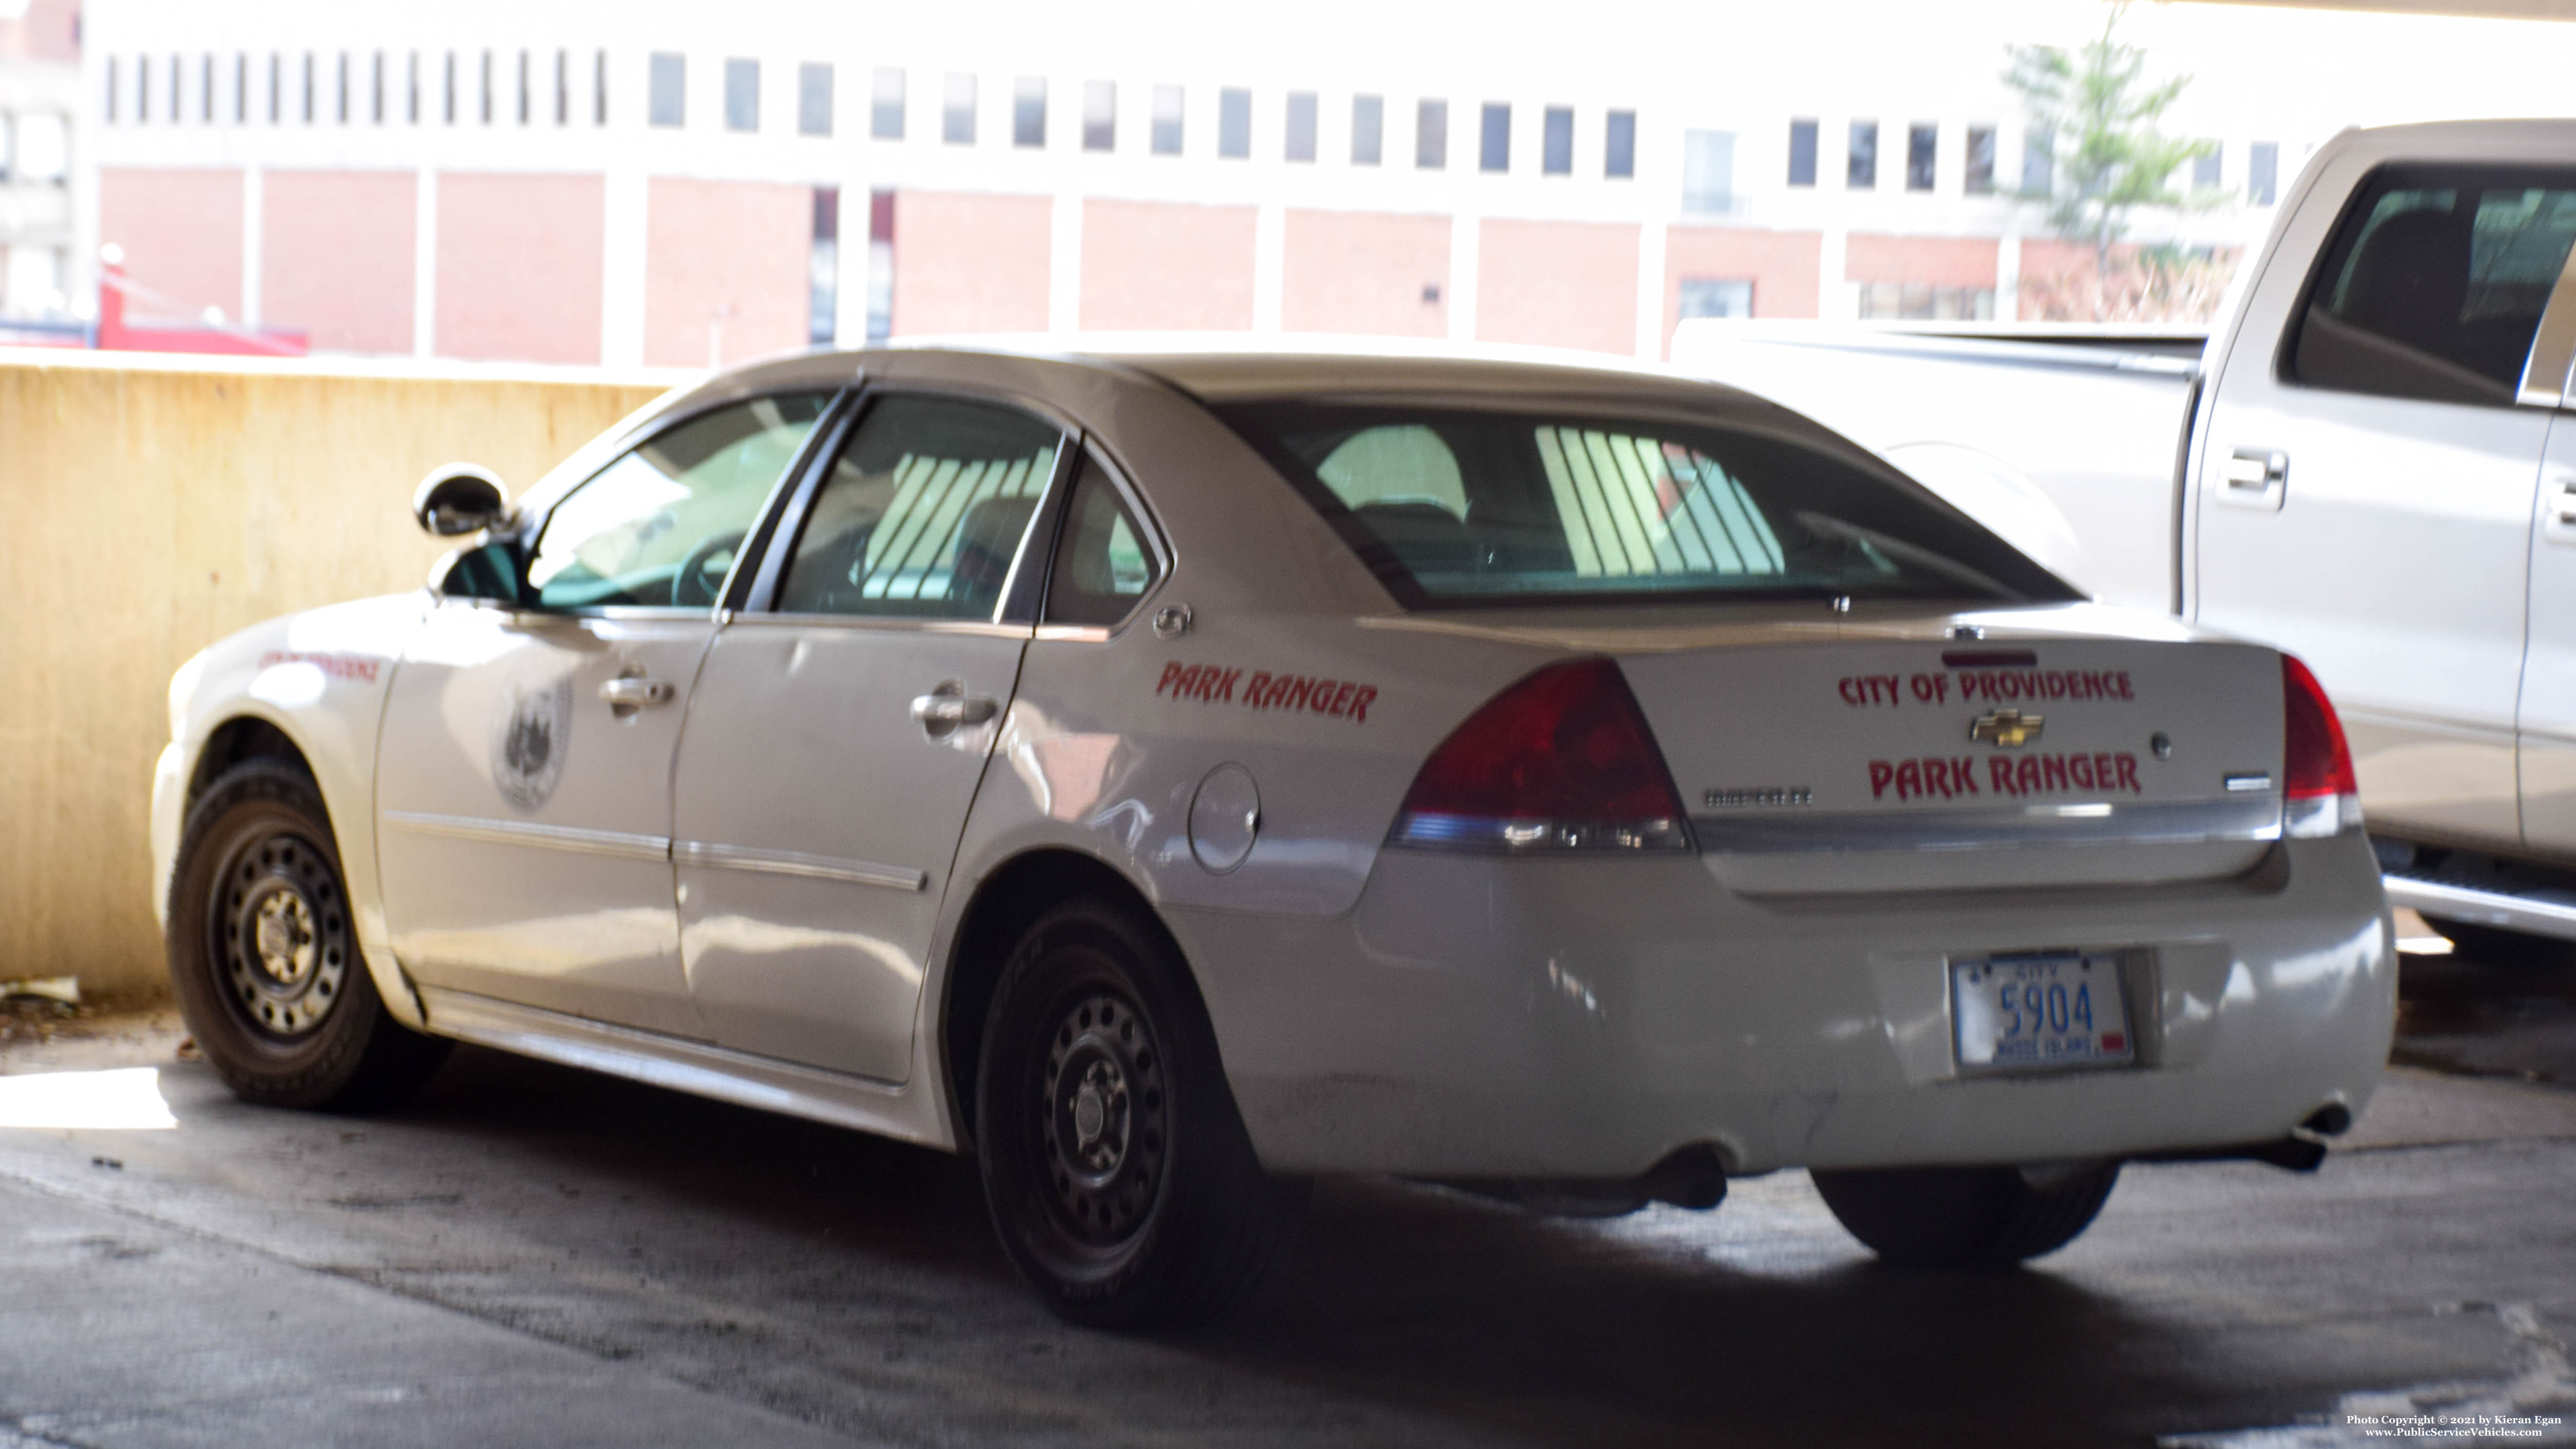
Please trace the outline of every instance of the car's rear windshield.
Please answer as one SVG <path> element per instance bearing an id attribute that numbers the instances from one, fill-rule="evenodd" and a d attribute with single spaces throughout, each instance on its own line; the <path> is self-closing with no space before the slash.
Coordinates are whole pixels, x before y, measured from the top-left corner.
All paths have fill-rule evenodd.
<path id="1" fill-rule="evenodd" d="M 1276 401 L 1218 405 L 1219 416 L 1273 460 L 1408 608 L 1571 602 L 1681 602 L 1799 596 L 2019 601 L 2075 598 L 2066 585 L 1933 495 L 1866 461 L 1758 431 L 1587 414 Z"/>

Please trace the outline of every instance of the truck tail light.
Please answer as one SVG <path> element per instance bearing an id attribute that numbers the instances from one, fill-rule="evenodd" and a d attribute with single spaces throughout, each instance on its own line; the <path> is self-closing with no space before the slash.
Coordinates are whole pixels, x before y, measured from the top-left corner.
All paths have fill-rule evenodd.
<path id="1" fill-rule="evenodd" d="M 1556 850 L 1684 850 L 1691 846 L 1685 811 L 1642 713 L 1613 660 L 1595 657 L 1545 667 L 1505 689 L 1461 724 L 1433 751 L 1412 785 L 1388 839 L 1394 845 L 1510 853 Z"/>
<path id="2" fill-rule="evenodd" d="M 2309 669 L 2293 655 L 2281 654 L 2285 705 L 2284 832 L 2292 838 L 2318 838 L 2361 828 L 2362 821 L 2356 776 L 2345 734 L 2324 689 Z"/>

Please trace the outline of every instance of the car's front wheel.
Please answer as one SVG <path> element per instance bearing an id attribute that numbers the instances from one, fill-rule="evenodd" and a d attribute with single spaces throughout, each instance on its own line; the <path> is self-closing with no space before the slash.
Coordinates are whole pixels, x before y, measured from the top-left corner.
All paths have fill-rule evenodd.
<path id="1" fill-rule="evenodd" d="M 387 1014 L 358 949 L 334 835 L 318 790 L 303 772 L 269 759 L 235 765 L 212 782 L 189 812 L 176 859 L 168 908 L 168 961 L 180 1009 L 202 1052 L 237 1096 L 263 1104 L 310 1108 L 361 1108 L 389 1103 L 420 1083 L 445 1057 L 450 1043 L 409 1030 Z"/>
<path id="2" fill-rule="evenodd" d="M 1846 1229 L 1887 1263 L 1905 1267 L 2003 1267 L 2062 1248 L 2089 1227 L 2116 1184 L 2120 1164 L 2112 1162 L 2042 1176 L 2016 1167 L 1946 1167 L 1812 1171 L 1811 1176 L 1825 1202 Z"/>
<path id="3" fill-rule="evenodd" d="M 1214 1037 L 1189 976 L 1161 931 L 1136 913 L 1113 903 L 1081 900 L 1048 911 L 1023 934 L 1004 969 L 985 1026 L 977 1070 L 975 1124 L 982 1176 L 997 1233 L 1014 1264 L 1056 1313 L 1093 1326 L 1139 1329 L 1213 1320 L 1235 1309 L 1259 1287 L 1286 1249 L 1303 1211 L 1304 1185 L 1272 1178 L 1258 1162 L 1225 1081 Z"/>

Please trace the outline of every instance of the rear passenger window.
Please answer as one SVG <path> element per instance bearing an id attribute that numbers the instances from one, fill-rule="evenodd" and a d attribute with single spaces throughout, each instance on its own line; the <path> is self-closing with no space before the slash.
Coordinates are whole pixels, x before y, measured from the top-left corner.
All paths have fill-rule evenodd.
<path id="1" fill-rule="evenodd" d="M 779 590 L 778 612 L 991 619 L 1055 464 L 1061 434 L 1055 427 L 1008 408 L 962 400 L 898 395 L 871 405 L 813 501 Z"/>
<path id="2" fill-rule="evenodd" d="M 1056 624 L 1113 625 L 1127 617 L 1162 576 L 1162 564 L 1148 544 L 1141 524 L 1097 461 L 1084 456 L 1050 576 L 1044 622 Z"/>
<path id="3" fill-rule="evenodd" d="M 2283 366 L 2291 381 L 2346 391 L 2448 402 L 2510 404 L 2516 395 L 2543 309 L 2576 239 L 2576 172 L 2492 167 L 2384 167 L 2356 193 L 2320 266 Z"/>

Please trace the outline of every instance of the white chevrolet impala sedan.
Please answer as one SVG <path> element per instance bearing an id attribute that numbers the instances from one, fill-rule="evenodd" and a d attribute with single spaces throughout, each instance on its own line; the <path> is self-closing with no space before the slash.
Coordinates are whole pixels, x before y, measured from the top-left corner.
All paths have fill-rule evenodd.
<path id="1" fill-rule="evenodd" d="M 1730 1177 L 1802 1166 L 1856 1236 L 1896 1263 L 2005 1264 L 2052 1250 L 2090 1223 L 2125 1161 L 2235 1156 L 2309 1168 L 2371 1095 L 2393 1029 L 2394 943 L 2337 716 L 2297 659 L 2156 618 L 2100 608 L 1871 455 L 1775 405 L 1654 373 L 1489 359 L 926 349 L 804 356 L 727 373 L 622 424 L 514 503 L 479 469 L 441 469 L 414 500 L 423 526 L 463 541 L 425 590 L 278 618 L 211 647 L 178 672 L 153 799 L 154 847 L 174 983 L 202 1049 L 242 1097 L 307 1108 L 387 1101 L 462 1039 L 976 1155 L 1006 1251 L 1055 1310 L 1127 1326 L 1207 1318 L 1240 1301 L 1281 1254 L 1315 1174 L 1396 1174 L 1569 1213 L 1717 1204 Z"/>

